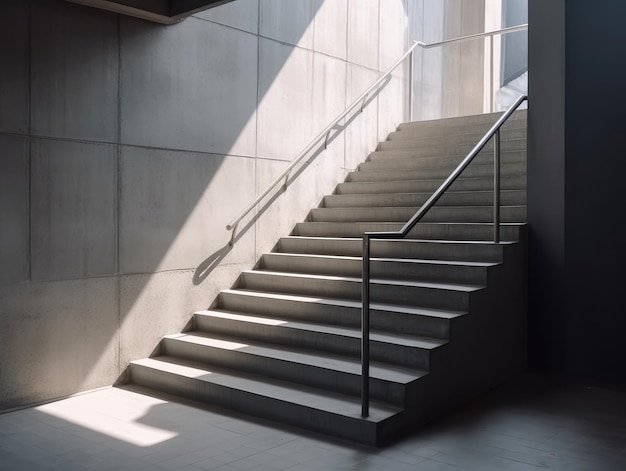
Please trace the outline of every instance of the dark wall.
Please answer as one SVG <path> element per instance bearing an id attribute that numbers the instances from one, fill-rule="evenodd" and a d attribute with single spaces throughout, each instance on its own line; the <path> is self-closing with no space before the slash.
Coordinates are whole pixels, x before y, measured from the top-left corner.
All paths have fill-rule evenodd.
<path id="1" fill-rule="evenodd" d="M 624 86 L 626 67 L 623 58 L 626 36 L 622 21 L 626 13 L 626 5 L 611 1 L 560 0 L 556 1 L 531 0 L 529 7 L 529 64 L 530 76 L 529 143 L 529 222 L 530 226 L 529 335 L 529 358 L 531 366 L 621 384 L 626 384 L 626 310 L 622 284 L 626 254 L 619 225 L 624 209 L 623 181 L 626 170 L 626 92 Z"/>

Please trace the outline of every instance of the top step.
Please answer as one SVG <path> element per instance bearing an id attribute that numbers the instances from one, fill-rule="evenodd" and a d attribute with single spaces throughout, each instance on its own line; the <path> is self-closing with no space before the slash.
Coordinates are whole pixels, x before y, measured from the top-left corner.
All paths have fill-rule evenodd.
<path id="1" fill-rule="evenodd" d="M 419 121 L 409 122 L 403 123 L 398 126 L 398 131 L 410 129 L 438 129 L 463 128 L 468 126 L 473 127 L 483 125 L 485 126 L 485 131 L 499 119 L 503 114 L 503 112 L 490 113 L 474 115 Z M 527 110 L 517 110 L 507 121 L 507 123 L 512 123 L 515 121 L 526 121 L 527 117 Z"/>

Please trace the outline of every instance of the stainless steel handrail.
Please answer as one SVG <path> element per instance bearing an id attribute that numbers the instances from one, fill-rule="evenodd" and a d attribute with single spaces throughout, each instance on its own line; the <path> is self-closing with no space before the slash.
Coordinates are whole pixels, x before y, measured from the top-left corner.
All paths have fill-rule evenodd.
<path id="1" fill-rule="evenodd" d="M 495 35 L 506 34 L 525 30 L 528 28 L 528 24 L 522 24 L 513 27 L 509 27 L 497 30 L 470 35 L 451 39 L 433 43 L 429 43 L 417 42 L 421 47 L 425 49 L 429 48 L 436 47 L 447 44 L 466 41 L 481 38 L 492 37 Z"/>
<path id="2" fill-rule="evenodd" d="M 233 246 L 236 230 L 238 225 L 244 217 L 276 187 L 279 183 L 284 182 L 282 186 L 286 187 L 292 170 L 318 145 L 323 141 L 326 149 L 332 132 L 342 120 L 356 108 L 360 105 L 360 113 L 364 110 L 369 103 L 368 100 L 371 94 L 390 77 L 394 70 L 409 56 L 413 57 L 413 51 L 420 44 L 415 42 L 377 81 L 366 90 L 343 112 L 337 117 L 301 151 L 298 155 L 284 171 L 268 186 L 266 190 L 262 193 L 235 218 L 226 226 L 226 230 L 232 230 L 230 245 Z M 385 83 L 379 91 L 383 89 L 387 84 Z M 410 69 L 412 69 L 412 59 L 411 61 Z M 412 97 L 412 92 L 408 94 Z"/>
<path id="3" fill-rule="evenodd" d="M 370 295 L 370 239 L 393 239 L 404 238 L 411 230 L 434 205 L 478 154 L 492 137 L 494 138 L 494 243 L 500 243 L 500 128 L 520 105 L 527 99 L 527 95 L 521 95 L 490 129 L 469 153 L 451 174 L 399 231 L 381 232 L 367 232 L 363 234 L 363 245 L 362 260 L 363 264 L 362 289 L 362 343 L 361 347 L 362 355 L 362 416 L 367 417 L 369 413 L 369 333 L 370 317 L 369 313 Z"/>

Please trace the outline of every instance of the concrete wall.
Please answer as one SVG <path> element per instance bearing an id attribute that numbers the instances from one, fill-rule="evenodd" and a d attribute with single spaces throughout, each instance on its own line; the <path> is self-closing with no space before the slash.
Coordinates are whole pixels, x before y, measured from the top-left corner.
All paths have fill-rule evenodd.
<path id="1" fill-rule="evenodd" d="M 230 251 L 225 225 L 267 185 L 305 145 L 371 83 L 407 47 L 407 4 L 401 0 L 240 0 L 198 14 L 175 26 L 163 26 L 59 0 L 2 1 L 0 13 L 7 21 L 0 31 L 0 228 L 0 409 L 32 403 L 114 383 L 130 360 L 150 355 L 162 335 L 181 331 L 194 311 L 208 307 L 220 289 L 232 286 L 241 269 L 248 268 L 314 206 L 406 116 L 404 72 L 399 70 L 390 85 L 346 131 L 257 219 L 248 219 L 235 247 Z"/>
<path id="2" fill-rule="evenodd" d="M 573 374 L 626 385 L 626 355 L 623 283 L 623 269 L 626 257 L 619 221 L 624 212 L 622 191 L 626 165 L 624 157 L 626 120 L 626 95 L 622 86 L 626 70 L 620 47 L 626 39 L 621 19 L 626 15 L 626 5 L 605 0 L 590 3 L 580 0 L 563 0 L 551 2 L 529 0 L 529 61 L 530 81 L 528 181 L 528 213 L 530 228 L 530 313 L 529 351 L 532 366 L 562 373 Z"/>
<path id="3" fill-rule="evenodd" d="M 482 113 L 484 108 L 484 94 L 488 92 L 485 82 L 485 40 L 479 39 L 474 41 L 452 44 L 424 50 L 418 47 L 415 52 L 414 79 L 414 120 L 434 119 Z M 484 32 L 486 20 L 485 11 L 485 0 L 417 0 L 408 2 L 410 25 L 410 38 L 427 44 Z"/>

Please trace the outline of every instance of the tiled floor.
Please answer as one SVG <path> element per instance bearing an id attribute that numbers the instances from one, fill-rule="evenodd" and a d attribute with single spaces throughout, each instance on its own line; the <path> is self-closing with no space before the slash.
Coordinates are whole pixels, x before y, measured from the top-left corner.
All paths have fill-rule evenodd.
<path id="1" fill-rule="evenodd" d="M 253 470 L 407 470 L 430 471 L 474 470 L 479 471 L 503 470 L 626 471 L 626 391 L 548 379 L 534 375 L 523 375 L 519 379 L 493 391 L 479 400 L 391 446 L 379 449 L 366 448 L 260 421 L 248 421 L 240 417 L 166 401 L 118 388 L 107 389 L 32 408 L 0 415 L 0 470 L 176 470 L 187 471 L 210 470 L 230 471 Z"/>

